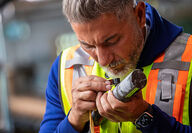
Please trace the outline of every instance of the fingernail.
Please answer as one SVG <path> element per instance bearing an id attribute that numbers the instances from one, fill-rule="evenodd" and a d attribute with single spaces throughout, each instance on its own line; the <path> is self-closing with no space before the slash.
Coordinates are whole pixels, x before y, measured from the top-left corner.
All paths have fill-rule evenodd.
<path id="1" fill-rule="evenodd" d="M 111 82 L 107 80 L 107 81 L 104 82 L 109 85 L 111 84 Z"/>
<path id="2" fill-rule="evenodd" d="M 111 90 L 112 86 L 111 88 L 111 85 L 106 85 L 106 89 Z"/>

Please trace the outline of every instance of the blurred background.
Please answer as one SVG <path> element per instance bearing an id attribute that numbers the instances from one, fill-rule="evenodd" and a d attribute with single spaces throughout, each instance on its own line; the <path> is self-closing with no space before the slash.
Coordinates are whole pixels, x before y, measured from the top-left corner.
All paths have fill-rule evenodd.
<path id="1" fill-rule="evenodd" d="M 70 46 L 78 43 L 78 42 L 71 28 L 66 19 L 62 14 L 62 0 L 0 0 L 0 133 L 34 133 L 38 132 L 45 109 L 45 90 L 51 65 L 61 50 Z M 192 10 L 191 6 L 192 4 L 192 0 L 146 0 L 150 3 L 159 11 L 162 16 L 183 27 L 185 32 L 192 33 L 192 16 L 191 18 Z"/>

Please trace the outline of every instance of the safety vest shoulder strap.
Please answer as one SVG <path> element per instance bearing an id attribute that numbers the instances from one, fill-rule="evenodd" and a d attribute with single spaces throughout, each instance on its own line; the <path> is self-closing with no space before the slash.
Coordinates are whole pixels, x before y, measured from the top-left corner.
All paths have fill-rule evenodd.
<path id="1" fill-rule="evenodd" d="M 175 117 L 178 121 L 183 122 L 183 114 L 184 102 L 187 103 L 189 90 L 186 90 L 189 77 L 189 70 L 191 64 L 192 54 L 192 46 L 191 42 L 192 36 L 189 36 L 191 35 L 185 33 L 181 33 L 176 39 L 168 48 L 168 49 L 155 60 L 148 78 L 149 83 L 147 86 L 146 100 L 151 104 L 155 104 L 160 107 L 163 111 L 170 115 Z"/>
<path id="2" fill-rule="evenodd" d="M 59 73 L 59 89 L 61 101 L 62 104 L 63 102 L 63 109 L 65 112 L 65 114 L 67 114 L 71 107 L 72 103 L 71 89 L 72 87 L 73 81 L 79 77 L 84 76 L 91 73 L 93 64 L 94 64 L 94 60 L 90 58 L 90 56 L 79 46 L 81 45 L 76 45 L 76 46 L 69 48 L 63 51 L 60 56 Z"/>

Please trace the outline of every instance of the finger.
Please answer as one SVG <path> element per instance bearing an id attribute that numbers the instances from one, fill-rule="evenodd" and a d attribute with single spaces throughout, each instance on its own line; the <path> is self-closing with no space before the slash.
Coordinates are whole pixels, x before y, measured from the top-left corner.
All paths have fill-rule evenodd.
<path id="1" fill-rule="evenodd" d="M 119 118 L 118 117 L 121 112 L 117 111 L 119 110 L 114 110 L 111 106 L 111 104 L 108 100 L 108 93 L 107 93 L 103 94 L 103 96 L 101 97 L 101 101 L 103 109 L 106 113 L 107 115 L 112 116 L 113 116 L 114 121 L 115 120 L 119 120 Z"/>
<path id="2" fill-rule="evenodd" d="M 104 112 L 103 108 L 102 108 L 100 99 L 103 93 L 102 92 L 98 92 L 96 99 L 96 104 L 97 110 L 100 112 L 98 113 L 103 112 Z"/>
<path id="3" fill-rule="evenodd" d="M 110 104 L 111 102 L 111 107 L 115 110 L 119 112 L 124 112 L 126 107 L 127 110 L 134 110 L 131 108 L 137 105 L 137 104 L 141 104 L 142 100 L 143 101 L 142 97 L 142 93 L 141 92 L 137 92 L 139 93 L 130 98 L 130 101 L 123 103 L 125 102 L 120 101 L 114 97 L 114 94 L 113 96 L 112 91 L 108 91 L 108 100 Z"/>
<path id="4" fill-rule="evenodd" d="M 120 103 L 124 103 L 116 98 L 115 97 L 113 94 L 113 93 L 110 89 L 108 92 L 108 97 L 107 98 L 110 104 L 111 102 L 111 104 L 115 102 L 114 101 L 117 103 L 122 104 Z"/>
<path id="5" fill-rule="evenodd" d="M 101 105 L 104 111 L 107 113 L 112 115 L 114 112 L 112 108 L 107 99 L 108 95 L 108 93 L 104 93 L 101 98 Z"/>
<path id="6" fill-rule="evenodd" d="M 91 102 L 80 100 L 78 100 L 78 102 L 74 104 L 76 109 L 79 110 L 83 111 L 81 112 L 86 112 L 91 110 L 95 110 L 96 108 L 96 103 L 91 101 Z"/>
<path id="7" fill-rule="evenodd" d="M 98 92 L 99 91 L 105 91 L 103 92 L 110 90 L 111 88 L 111 86 L 104 82 L 94 81 L 90 82 L 84 82 L 78 85 L 77 87 L 78 91 L 86 91 L 90 90 Z"/>
<path id="8" fill-rule="evenodd" d="M 80 76 L 79 81 L 82 82 L 89 81 L 87 82 L 96 81 L 103 82 L 107 81 L 107 80 L 101 77 L 99 77 L 95 75 L 88 75 L 90 76 L 81 77 Z"/>
<path id="9" fill-rule="evenodd" d="M 101 82 L 105 83 L 106 82 L 108 84 L 110 84 L 110 82 L 103 78 L 93 75 L 88 75 L 90 76 L 86 76 L 78 78 L 73 82 L 72 86 L 78 86 L 78 85 L 83 83 L 86 82 L 91 82 L 93 81 L 98 82 L 96 81 Z"/>
<path id="10" fill-rule="evenodd" d="M 125 106 L 126 103 L 123 102 L 118 100 L 118 99 L 115 98 L 111 90 L 109 92 L 108 90 L 108 95 L 107 99 L 110 104 L 112 109 L 117 111 L 121 111 L 121 108 Z"/>
<path id="11" fill-rule="evenodd" d="M 97 109 L 100 115 L 112 121 L 112 120 L 115 121 L 117 120 L 114 116 L 110 114 L 105 112 L 102 105 L 104 103 L 101 103 L 101 98 L 103 94 L 100 92 L 97 94 L 96 103 Z"/>
<path id="12" fill-rule="evenodd" d="M 96 101 L 96 99 L 97 93 L 93 91 L 88 91 L 90 90 L 86 91 L 82 91 L 78 93 L 79 99 L 86 101 Z"/>

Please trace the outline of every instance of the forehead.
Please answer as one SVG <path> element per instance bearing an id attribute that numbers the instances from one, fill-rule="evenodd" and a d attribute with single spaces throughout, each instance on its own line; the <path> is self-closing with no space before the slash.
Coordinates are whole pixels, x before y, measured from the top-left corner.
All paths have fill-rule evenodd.
<path id="1" fill-rule="evenodd" d="M 113 34 L 117 34 L 120 33 L 125 26 L 128 25 L 129 21 L 127 19 L 121 20 L 118 19 L 115 15 L 111 14 L 104 14 L 97 18 L 88 22 L 84 23 L 71 23 L 73 29 L 77 36 L 79 40 L 86 40 L 84 41 L 93 40 L 102 40 L 109 36 Z"/>

